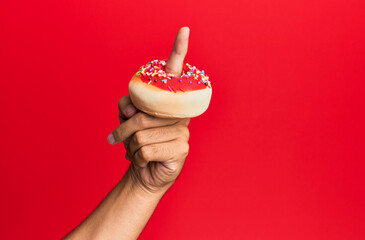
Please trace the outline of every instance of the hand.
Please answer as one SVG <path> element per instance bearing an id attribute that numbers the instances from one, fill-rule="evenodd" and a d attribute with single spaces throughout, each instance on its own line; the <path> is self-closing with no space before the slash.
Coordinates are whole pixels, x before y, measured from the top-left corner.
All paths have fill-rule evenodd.
<path id="1" fill-rule="evenodd" d="M 121 124 L 109 135 L 108 140 L 110 144 L 117 144 L 123 141 L 127 152 L 126 159 L 131 161 L 132 163 L 128 171 L 134 183 L 144 190 L 151 192 L 157 191 L 168 188 L 175 180 L 179 174 L 182 168 L 189 149 L 188 141 L 189 139 L 189 133 L 188 126 L 190 119 L 162 119 L 150 116 L 137 110 L 132 104 L 129 96 L 124 96 L 119 102 L 119 117 Z M 183 62 L 188 48 L 189 28 L 183 27 L 179 31 L 176 37 L 173 49 L 166 65 L 166 72 L 180 76 L 182 71 Z"/>
<path id="2" fill-rule="evenodd" d="M 162 119 L 150 116 L 142 112 L 138 112 L 131 104 L 129 96 L 124 96 L 119 103 L 121 125 L 114 130 L 112 134 L 113 138 L 109 137 L 109 142 L 113 144 L 117 144 L 123 141 L 126 149 L 126 159 L 131 161 L 129 172 L 134 184 L 141 188 L 150 192 L 154 192 L 170 186 L 180 173 L 189 149 L 188 141 L 189 137 L 189 131 L 188 129 L 189 119 Z M 130 114 L 125 115 L 128 111 L 123 110 L 128 109 Z"/>

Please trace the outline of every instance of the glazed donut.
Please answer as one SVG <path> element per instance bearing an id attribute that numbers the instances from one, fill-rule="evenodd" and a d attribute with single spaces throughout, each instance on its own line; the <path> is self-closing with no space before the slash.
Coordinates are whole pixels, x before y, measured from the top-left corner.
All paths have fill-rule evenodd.
<path id="1" fill-rule="evenodd" d="M 132 103 L 140 110 L 152 116 L 163 118 L 191 118 L 200 115 L 207 110 L 212 94 L 212 87 L 209 78 L 203 70 L 201 71 L 194 66 L 187 63 L 183 63 L 182 75 L 178 76 L 171 74 L 165 72 L 166 60 L 154 60 L 140 67 L 139 71 L 131 78 L 129 85 L 129 92 Z"/>

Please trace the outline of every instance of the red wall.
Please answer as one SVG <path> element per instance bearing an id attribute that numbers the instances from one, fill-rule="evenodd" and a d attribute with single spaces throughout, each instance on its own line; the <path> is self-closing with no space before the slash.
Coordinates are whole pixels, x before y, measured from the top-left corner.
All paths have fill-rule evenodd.
<path id="1" fill-rule="evenodd" d="M 177 31 L 181 26 L 190 26 L 191 35 L 187 62 L 205 70 L 212 79 L 213 97 L 209 111 L 191 122 L 191 150 L 182 173 L 175 184 L 164 197 L 141 236 L 144 239 L 365 239 L 365 231 L 364 95 L 365 67 L 365 3 L 360 0 L 305 0 L 181 1 L 37 1 L 7 1 L 0 3 L 0 160 L 0 239 L 59 239 L 81 222 L 98 204 L 121 178 L 130 163 L 123 159 L 124 151 L 121 146 L 109 146 L 105 138 L 118 125 L 117 110 L 118 99 L 127 93 L 128 81 L 141 65 L 150 60 L 168 57 Z"/>

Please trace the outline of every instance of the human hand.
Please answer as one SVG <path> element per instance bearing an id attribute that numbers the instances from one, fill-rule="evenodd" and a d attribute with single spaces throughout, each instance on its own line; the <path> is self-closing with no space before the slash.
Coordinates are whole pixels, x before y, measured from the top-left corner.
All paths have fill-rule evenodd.
<path id="1" fill-rule="evenodd" d="M 179 174 L 182 168 L 189 149 L 188 141 L 189 137 L 189 133 L 188 126 L 190 119 L 162 119 L 150 116 L 137 110 L 131 102 L 129 96 L 124 96 L 119 102 L 119 118 L 121 125 L 114 130 L 108 138 L 109 143 L 116 144 L 123 142 L 127 152 L 126 159 L 133 162 L 128 170 L 133 182 L 144 190 L 151 192 L 157 191 L 168 188 L 175 180 Z M 173 49 L 166 65 L 166 72 L 181 76 L 183 62 L 188 49 L 189 28 L 184 27 L 180 29 L 176 37 Z"/>
<path id="2" fill-rule="evenodd" d="M 167 188 L 172 184 L 179 174 L 182 168 L 189 149 L 188 141 L 189 137 L 189 131 L 188 129 L 189 119 L 162 119 L 150 116 L 142 112 L 138 112 L 131 104 L 129 96 L 125 96 L 119 101 L 120 117 L 121 125 L 114 130 L 108 139 L 111 144 L 117 144 L 123 142 L 126 149 L 126 159 L 131 161 L 131 165 L 128 171 L 132 179 L 133 183 L 145 190 L 152 192 Z M 123 111 L 126 109 L 130 111 Z"/>

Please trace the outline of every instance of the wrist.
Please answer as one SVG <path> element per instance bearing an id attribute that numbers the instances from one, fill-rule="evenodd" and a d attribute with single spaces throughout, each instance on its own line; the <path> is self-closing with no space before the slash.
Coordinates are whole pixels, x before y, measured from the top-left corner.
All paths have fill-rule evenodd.
<path id="1" fill-rule="evenodd" d="M 157 187 L 155 186 L 149 186 L 143 183 L 139 177 L 135 170 L 131 164 L 126 173 L 124 178 L 126 178 L 126 183 L 131 194 L 141 197 L 145 199 L 152 199 L 156 198 L 160 199 L 172 185 L 174 183 L 172 182 L 168 183 L 162 186 Z"/>

